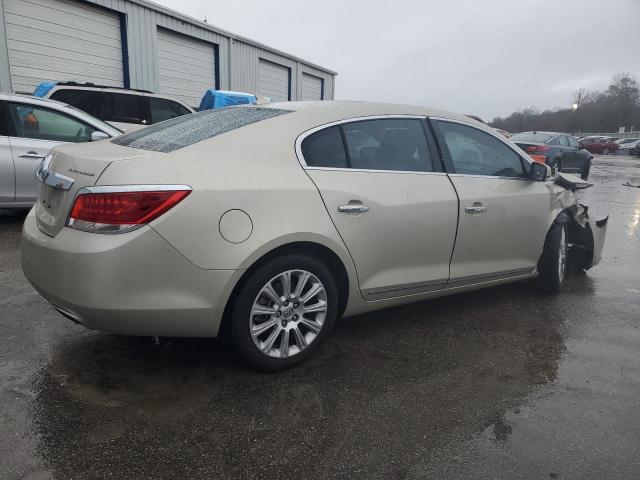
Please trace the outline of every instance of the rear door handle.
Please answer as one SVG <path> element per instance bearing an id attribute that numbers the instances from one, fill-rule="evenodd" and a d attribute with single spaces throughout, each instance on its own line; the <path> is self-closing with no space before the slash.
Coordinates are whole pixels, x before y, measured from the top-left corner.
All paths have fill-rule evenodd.
<path id="1" fill-rule="evenodd" d="M 26 153 L 19 156 L 21 158 L 33 159 L 38 160 L 42 160 L 44 157 L 44 155 L 41 155 L 34 151 L 30 151 Z"/>
<path id="2" fill-rule="evenodd" d="M 487 207 L 481 206 L 471 206 L 469 207 L 465 207 L 465 212 L 471 214 L 485 213 L 487 211 Z"/>
<path id="3" fill-rule="evenodd" d="M 359 204 L 348 204 L 346 205 L 342 205 L 338 206 L 338 211 L 342 213 L 363 213 L 369 211 L 369 207 L 365 205 Z"/>

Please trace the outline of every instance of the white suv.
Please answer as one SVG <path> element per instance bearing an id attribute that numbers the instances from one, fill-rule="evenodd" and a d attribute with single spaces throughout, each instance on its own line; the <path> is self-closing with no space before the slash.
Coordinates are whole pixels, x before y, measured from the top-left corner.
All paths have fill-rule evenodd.
<path id="1" fill-rule="evenodd" d="M 159 122 L 195 112 L 193 108 L 182 102 L 169 97 L 154 94 L 149 91 L 100 86 L 89 83 L 83 84 L 72 82 L 43 82 L 36 88 L 34 95 L 63 102 L 76 107 L 124 131 L 132 131 Z"/>

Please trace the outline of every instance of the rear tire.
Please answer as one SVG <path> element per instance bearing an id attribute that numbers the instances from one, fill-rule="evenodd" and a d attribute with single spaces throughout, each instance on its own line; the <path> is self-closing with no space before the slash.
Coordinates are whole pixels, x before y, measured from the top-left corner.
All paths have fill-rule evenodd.
<path id="1" fill-rule="evenodd" d="M 547 293 L 560 293 L 565 280 L 567 272 L 567 228 L 566 224 L 554 223 L 548 232 L 543 252 L 539 260 L 538 265 L 539 276 L 536 281 L 538 289 Z"/>
<path id="2" fill-rule="evenodd" d="M 303 254 L 285 254 L 264 264 L 252 273 L 241 288 L 233 307 L 230 332 L 233 345 L 240 358 L 251 367 L 261 371 L 274 372 L 288 368 L 304 361 L 313 355 L 330 333 L 336 320 L 338 308 L 338 292 L 335 279 L 327 266 L 316 258 Z M 312 306 L 316 311 L 308 313 Z"/>

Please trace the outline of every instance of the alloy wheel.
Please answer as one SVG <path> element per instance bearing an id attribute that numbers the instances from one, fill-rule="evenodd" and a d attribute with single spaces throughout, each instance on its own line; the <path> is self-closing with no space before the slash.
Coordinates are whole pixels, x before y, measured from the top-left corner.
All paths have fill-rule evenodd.
<path id="1" fill-rule="evenodd" d="M 328 307 L 326 290 L 321 281 L 311 272 L 296 269 L 283 272 L 275 276 L 264 285 L 256 297 L 251 310 L 249 323 L 251 336 L 254 344 L 264 355 L 277 358 L 287 358 L 297 354 L 308 347 L 318 336 L 324 324 Z"/>

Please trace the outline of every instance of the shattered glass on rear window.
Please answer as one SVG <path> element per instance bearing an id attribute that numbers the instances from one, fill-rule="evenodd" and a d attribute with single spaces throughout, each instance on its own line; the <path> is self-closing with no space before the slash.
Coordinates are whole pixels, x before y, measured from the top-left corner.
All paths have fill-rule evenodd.
<path id="1" fill-rule="evenodd" d="M 208 110 L 175 118 L 162 122 L 114 139 L 113 143 L 123 146 L 166 153 L 194 144 L 232 130 L 290 112 L 289 110 L 257 107 L 229 107 L 221 109 Z"/>

